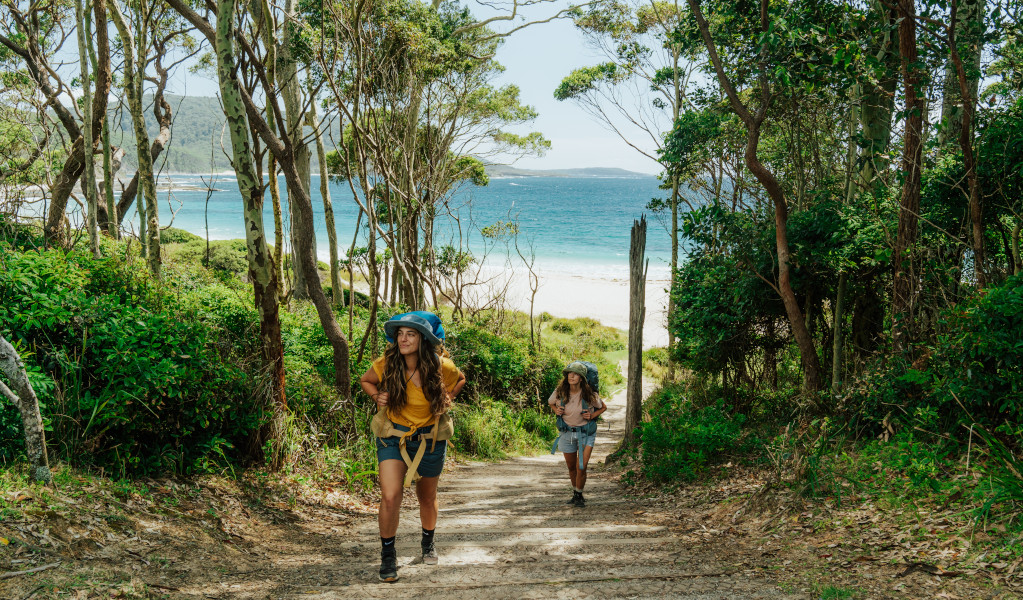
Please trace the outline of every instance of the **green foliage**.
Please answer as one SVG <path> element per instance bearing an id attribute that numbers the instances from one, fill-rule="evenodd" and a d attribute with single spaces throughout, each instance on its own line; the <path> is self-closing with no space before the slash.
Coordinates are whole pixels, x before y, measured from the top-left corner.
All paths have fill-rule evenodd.
<path id="1" fill-rule="evenodd" d="M 597 89 L 602 84 L 614 85 L 627 79 L 630 74 L 620 66 L 614 63 L 604 63 L 599 65 L 577 69 L 564 79 L 554 93 L 554 97 L 558 100 L 566 100 L 575 98 Z"/>
<path id="2" fill-rule="evenodd" d="M 193 471 L 210 457 L 223 457 L 258 424 L 258 412 L 252 405 L 252 380 L 243 370 L 230 363 L 214 342 L 218 337 L 215 327 L 199 314 L 178 306 L 171 295 L 153 286 L 146 276 L 115 256 L 94 261 L 86 252 L 15 252 L 0 244 L 0 258 L 7 267 L 0 275 L 0 296 L 9 299 L 0 309 L 0 326 L 7 337 L 33 350 L 28 359 L 56 382 L 60 393 L 50 398 L 48 386 L 40 385 L 46 418 L 65 456 L 123 474 Z"/>
<path id="3" fill-rule="evenodd" d="M 551 417 L 531 408 L 516 412 L 507 404 L 484 399 L 479 405 L 459 408 L 453 412 L 455 432 L 452 442 L 455 449 L 484 459 L 501 459 L 511 454 L 522 454 L 544 448 L 556 434 Z"/>
<path id="4" fill-rule="evenodd" d="M 742 415 L 730 415 L 723 400 L 711 405 L 698 408 L 686 397 L 684 386 L 668 386 L 661 389 L 650 398 L 647 405 L 651 419 L 641 424 L 640 435 L 643 443 L 641 460 L 643 476 L 657 482 L 689 481 L 706 472 L 711 466 L 755 447 L 755 441 L 741 430 L 745 419 Z"/>
<path id="5" fill-rule="evenodd" d="M 248 273 L 247 250 L 245 240 L 210 240 L 209 245 L 209 258 L 207 267 L 216 271 L 222 271 L 228 274 L 238 275 Z M 196 236 L 187 237 L 183 236 L 172 236 L 176 239 L 184 239 L 180 246 L 171 245 L 167 247 L 168 260 L 181 262 L 187 264 L 202 264 L 206 259 L 207 254 L 206 241 Z"/>
<path id="6" fill-rule="evenodd" d="M 994 425 L 1005 419 L 1013 423 L 1023 423 L 1023 343 L 1019 334 L 1023 329 L 1023 275 L 1017 275 L 953 311 L 948 316 L 946 332 L 938 336 L 935 346 L 934 357 L 928 372 L 934 377 L 934 399 L 942 406 L 953 407 L 957 403 L 963 406 L 971 418 L 979 422 Z"/>
<path id="7" fill-rule="evenodd" d="M 179 228 L 170 227 L 161 231 L 161 244 L 169 244 L 186 243 L 204 241 L 201 237 Z"/>

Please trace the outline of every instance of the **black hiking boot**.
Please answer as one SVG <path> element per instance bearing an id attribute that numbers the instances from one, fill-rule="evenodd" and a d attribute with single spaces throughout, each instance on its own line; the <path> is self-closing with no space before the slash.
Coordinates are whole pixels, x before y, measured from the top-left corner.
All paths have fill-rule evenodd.
<path id="1" fill-rule="evenodd" d="M 581 493 L 577 491 L 573 491 L 573 496 L 564 504 L 571 505 L 577 505 L 578 501 L 581 496 Z"/>
<path id="2" fill-rule="evenodd" d="M 577 496 L 573 498 L 573 505 L 581 508 L 585 507 L 586 503 L 582 493 L 577 493 Z"/>
<path id="3" fill-rule="evenodd" d="M 423 564 L 434 565 L 438 564 L 439 558 L 435 548 L 435 543 L 431 540 L 430 542 L 421 544 Z"/>
<path id="4" fill-rule="evenodd" d="M 381 554 L 381 564 L 379 572 L 379 579 L 383 582 L 394 582 L 398 580 L 396 550 L 392 547 L 390 551 L 384 550 Z"/>

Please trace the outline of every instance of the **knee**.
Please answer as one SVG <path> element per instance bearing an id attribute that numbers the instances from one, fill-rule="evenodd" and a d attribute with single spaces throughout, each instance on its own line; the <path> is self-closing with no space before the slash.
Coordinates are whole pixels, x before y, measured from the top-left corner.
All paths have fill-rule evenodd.
<path id="1" fill-rule="evenodd" d="M 436 497 L 431 496 L 429 497 L 419 497 L 419 503 L 421 508 L 429 510 L 431 509 L 435 509 L 437 505 Z"/>
<path id="2" fill-rule="evenodd" d="M 400 508 L 402 497 L 401 491 L 399 489 L 398 493 L 389 493 L 381 495 L 381 509 L 391 511 L 395 511 Z"/>

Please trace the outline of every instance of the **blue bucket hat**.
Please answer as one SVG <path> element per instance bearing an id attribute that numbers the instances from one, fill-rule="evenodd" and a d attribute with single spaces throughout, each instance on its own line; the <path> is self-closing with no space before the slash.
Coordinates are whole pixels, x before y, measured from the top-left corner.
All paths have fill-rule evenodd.
<path id="1" fill-rule="evenodd" d="M 395 315 L 384 324 L 385 337 L 389 343 L 393 343 L 396 332 L 401 327 L 409 327 L 418 331 L 427 340 L 436 346 L 443 343 L 445 336 L 444 330 L 440 319 L 436 314 L 426 311 L 414 311 L 406 313 Z"/>

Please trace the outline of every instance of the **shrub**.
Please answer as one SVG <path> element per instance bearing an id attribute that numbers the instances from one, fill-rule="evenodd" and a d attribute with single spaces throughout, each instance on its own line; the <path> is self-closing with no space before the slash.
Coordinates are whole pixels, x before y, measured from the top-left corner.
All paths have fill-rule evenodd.
<path id="1" fill-rule="evenodd" d="M 668 386 L 655 393 L 649 400 L 650 421 L 641 424 L 640 431 L 642 442 L 642 474 L 649 479 L 660 482 L 668 482 L 676 480 L 693 480 L 710 466 L 735 453 L 750 450 L 753 442 L 744 436 L 741 427 L 745 420 L 742 415 L 728 416 L 723 400 L 706 407 L 696 408 L 684 397 L 684 388 L 680 386 Z"/>
<path id="2" fill-rule="evenodd" d="M 455 432 L 452 442 L 455 449 L 484 459 L 503 459 L 509 454 L 519 454 L 535 450 L 547 446 L 557 433 L 545 435 L 549 431 L 543 424 L 544 416 L 531 408 L 517 414 L 506 404 L 485 399 L 477 406 L 465 406 L 457 408 L 453 413 Z M 553 422 L 552 417 L 546 420 Z"/>
<path id="3" fill-rule="evenodd" d="M 192 471 L 210 457 L 223 457 L 258 424 L 259 412 L 253 405 L 255 383 L 246 372 L 227 361 L 217 345 L 217 328 L 195 312 L 182 307 L 169 293 L 153 287 L 147 276 L 115 256 L 95 261 L 87 252 L 35 251 L 16 253 L 0 245 L 0 256 L 7 268 L 0 272 L 0 330 L 28 350 L 31 364 L 45 372 L 47 379 L 58 383 L 51 400 L 44 391 L 44 417 L 52 423 L 52 441 L 62 448 L 64 457 L 100 466 L 120 475 Z"/>

